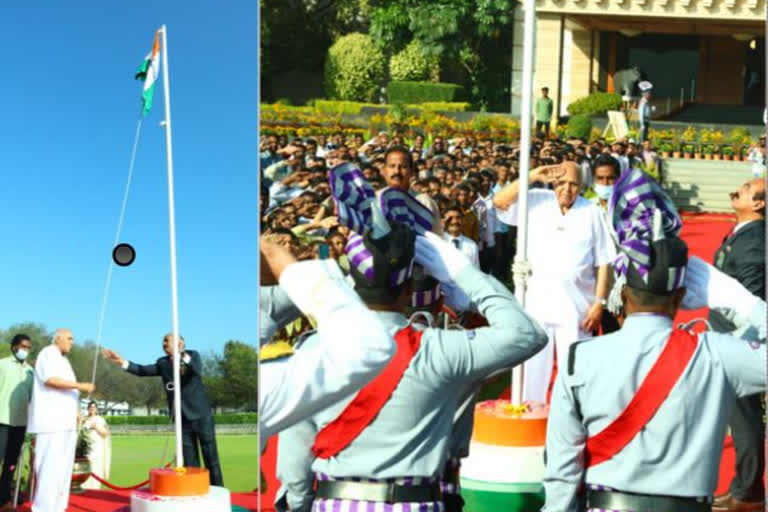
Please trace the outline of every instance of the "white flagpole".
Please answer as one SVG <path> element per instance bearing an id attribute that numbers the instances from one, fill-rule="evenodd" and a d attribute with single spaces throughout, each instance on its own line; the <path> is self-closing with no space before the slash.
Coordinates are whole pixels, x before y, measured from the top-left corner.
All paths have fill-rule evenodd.
<path id="1" fill-rule="evenodd" d="M 176 444 L 176 467 L 183 467 L 183 458 L 181 420 L 180 375 L 179 330 L 177 284 L 176 249 L 173 172 L 171 119 L 170 108 L 169 73 L 169 68 L 167 48 L 167 30 L 164 24 L 160 29 L 162 34 L 163 80 L 165 111 L 165 118 L 164 123 L 166 131 L 167 164 L 169 211 L 169 228 L 171 275 L 173 343 L 174 411 L 174 416 Z"/>
<path id="2" fill-rule="evenodd" d="M 531 118 L 533 79 L 533 62 L 535 15 L 535 0 L 525 0 L 523 55 L 523 78 L 521 114 L 521 130 L 519 176 L 518 221 L 518 236 L 515 263 L 527 262 L 528 210 L 528 183 L 530 163 L 531 133 Z M 512 370 L 512 404 L 522 404 L 523 378 L 523 366 L 519 365 Z M 515 281 L 515 294 L 521 306 L 525 306 L 525 280 L 519 283 Z"/>

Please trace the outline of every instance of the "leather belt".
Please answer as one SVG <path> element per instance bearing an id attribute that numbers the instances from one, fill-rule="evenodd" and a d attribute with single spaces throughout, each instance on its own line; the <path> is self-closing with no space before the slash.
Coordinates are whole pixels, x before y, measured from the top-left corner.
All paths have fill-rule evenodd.
<path id="1" fill-rule="evenodd" d="M 442 500 L 442 494 L 438 483 L 414 486 L 408 486 L 375 482 L 357 482 L 345 480 L 338 480 L 334 481 L 317 481 L 317 487 L 316 498 L 380 502 L 392 504 L 396 503 L 417 502 L 436 502 Z"/>
<path id="2" fill-rule="evenodd" d="M 604 491 L 588 490 L 585 509 L 598 509 L 618 511 L 647 512 L 711 512 L 711 503 L 699 501 L 693 498 L 633 494 L 613 491 Z"/>

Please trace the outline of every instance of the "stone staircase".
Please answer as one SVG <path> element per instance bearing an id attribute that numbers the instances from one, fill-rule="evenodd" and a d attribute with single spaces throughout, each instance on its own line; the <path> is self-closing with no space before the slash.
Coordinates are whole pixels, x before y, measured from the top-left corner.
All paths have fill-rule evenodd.
<path id="1" fill-rule="evenodd" d="M 746 181 L 752 178 L 752 162 L 743 162 L 685 159 L 668 158 L 663 160 L 662 184 L 680 211 L 699 212 L 731 212 L 731 202 L 728 194 L 734 191 Z"/>

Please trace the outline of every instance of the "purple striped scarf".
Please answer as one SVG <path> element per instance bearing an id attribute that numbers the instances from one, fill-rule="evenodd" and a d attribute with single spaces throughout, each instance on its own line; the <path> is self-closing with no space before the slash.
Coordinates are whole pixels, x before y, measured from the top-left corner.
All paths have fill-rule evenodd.
<path id="1" fill-rule="evenodd" d="M 609 215 L 619 243 L 620 251 L 614 263 L 615 272 L 621 276 L 626 276 L 630 263 L 634 264 L 640 276 L 647 281 L 647 276 L 650 269 L 651 248 L 654 211 L 659 210 L 661 214 L 663 232 L 666 237 L 677 236 L 682 228 L 682 222 L 671 199 L 653 179 L 641 170 L 633 170 L 624 172 L 615 183 L 609 206 Z M 682 276 L 671 276 L 671 281 L 682 283 Z"/>
<path id="2" fill-rule="evenodd" d="M 332 196 L 337 207 L 339 223 L 348 227 L 360 235 L 365 235 L 371 227 L 372 221 L 372 201 L 376 200 L 376 194 L 373 188 L 363 176 L 360 170 L 352 164 L 344 163 L 332 168 L 329 173 L 329 179 Z M 387 188 L 380 193 L 379 202 L 383 215 L 389 221 L 397 221 L 408 226 L 419 234 L 432 230 L 434 218 L 433 213 L 414 198 L 410 193 L 399 189 Z"/>
<path id="3" fill-rule="evenodd" d="M 332 196 L 337 207 L 339 223 L 360 234 L 365 234 L 372 224 L 371 202 L 375 199 L 375 191 L 364 177 L 359 169 L 350 163 L 343 163 L 332 168 L 329 172 L 329 181 Z"/>
<path id="4" fill-rule="evenodd" d="M 356 166 L 348 163 L 343 163 L 332 168 L 329 173 L 329 179 L 332 196 L 337 207 L 339 223 L 348 227 L 352 232 L 348 240 L 345 250 L 351 265 L 369 280 L 374 281 L 374 263 L 372 254 L 365 246 L 363 238 L 372 227 L 373 217 L 373 201 L 377 200 L 375 191 Z M 382 191 L 378 199 L 381 210 L 386 220 L 399 222 L 411 228 L 418 234 L 423 234 L 432 229 L 434 217 L 431 211 L 426 208 L 409 193 L 398 189 L 388 188 Z M 413 268 L 413 260 L 408 266 L 394 271 L 389 278 L 389 286 L 398 286 L 411 277 Z"/>
<path id="5" fill-rule="evenodd" d="M 427 231 L 431 231 L 434 218 L 432 212 L 428 209 L 413 196 L 409 193 L 399 189 L 389 188 L 385 188 L 381 193 L 379 198 L 381 209 L 385 217 L 389 221 L 396 221 L 411 227 L 417 234 L 422 235 Z"/>
<path id="6" fill-rule="evenodd" d="M 312 512 L 444 512 L 444 505 L 442 501 L 434 502 L 421 502 L 389 504 L 389 503 L 354 500 L 328 499 L 316 498 L 312 505 Z M 335 478 L 322 473 L 316 473 L 317 481 L 333 481 L 346 480 L 358 482 L 373 482 L 392 483 L 405 486 L 426 484 L 435 482 L 436 478 L 414 477 L 408 477 L 393 479 L 388 479 L 346 478 Z"/>
<path id="7" fill-rule="evenodd" d="M 439 283 L 437 286 L 431 289 L 426 290 L 412 293 L 412 307 L 419 308 L 424 307 L 431 306 L 436 303 L 440 295 L 440 288 Z"/>
<path id="8" fill-rule="evenodd" d="M 351 265 L 359 272 L 364 275 L 367 280 L 373 281 L 375 277 L 374 270 L 374 256 L 365 245 L 363 237 L 351 231 L 347 244 L 345 248 L 345 252 Z M 389 278 L 389 285 L 393 287 L 400 285 L 412 276 L 414 261 L 413 258 L 408 266 L 393 271 Z"/>

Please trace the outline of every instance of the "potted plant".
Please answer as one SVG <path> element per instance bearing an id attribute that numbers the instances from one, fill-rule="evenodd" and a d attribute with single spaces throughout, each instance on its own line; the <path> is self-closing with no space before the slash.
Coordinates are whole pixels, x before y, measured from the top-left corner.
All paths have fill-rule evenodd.
<path id="1" fill-rule="evenodd" d="M 79 493 L 84 491 L 81 486 L 90 476 L 91 472 L 90 463 L 87 457 L 91 448 L 91 441 L 89 437 L 87 429 L 79 429 L 75 452 L 75 460 L 72 473 L 71 490 L 72 493 Z"/>
<path id="2" fill-rule="evenodd" d="M 714 151 L 713 147 L 709 145 L 708 145 L 703 148 L 704 159 L 707 160 L 711 160 L 713 159 Z"/>
<path id="3" fill-rule="evenodd" d="M 677 130 L 672 129 L 674 130 L 670 130 L 670 140 L 672 148 L 672 154 L 673 158 L 681 158 L 680 141 L 680 136 Z"/>
<path id="4" fill-rule="evenodd" d="M 713 152 L 714 160 L 720 160 L 721 156 L 721 150 L 723 141 L 725 137 L 723 132 L 718 130 L 713 130 L 710 134 L 710 139 L 713 145 Z"/>
<path id="5" fill-rule="evenodd" d="M 683 147 L 683 155 L 685 159 L 691 159 L 694 151 L 694 146 L 690 144 L 684 144 Z"/>
<path id="6" fill-rule="evenodd" d="M 672 149 L 671 145 L 666 143 L 662 143 L 660 146 L 661 157 L 664 158 L 669 158 Z"/>
<path id="7" fill-rule="evenodd" d="M 732 160 L 734 153 L 733 149 L 730 147 L 723 147 L 722 152 L 723 160 L 730 161 Z"/>
<path id="8" fill-rule="evenodd" d="M 741 127 L 733 129 L 729 136 L 729 141 L 733 150 L 733 160 L 738 161 L 742 160 L 744 146 L 749 144 L 751 141 L 751 137 L 747 129 Z"/>

